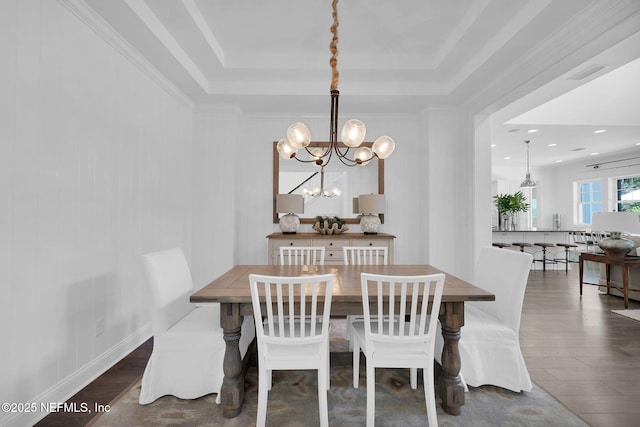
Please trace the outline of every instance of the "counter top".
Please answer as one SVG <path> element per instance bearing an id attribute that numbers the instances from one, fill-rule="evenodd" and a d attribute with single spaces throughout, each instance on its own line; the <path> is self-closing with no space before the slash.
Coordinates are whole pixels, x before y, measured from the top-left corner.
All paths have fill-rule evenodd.
<path id="1" fill-rule="evenodd" d="M 559 230 L 553 229 L 537 229 L 535 230 L 507 230 L 503 231 L 499 230 L 492 230 L 492 232 L 497 233 L 512 233 L 533 232 L 560 232 L 558 233 L 567 232 L 573 232 L 578 231 L 580 230 L 576 230 L 560 229 Z"/>

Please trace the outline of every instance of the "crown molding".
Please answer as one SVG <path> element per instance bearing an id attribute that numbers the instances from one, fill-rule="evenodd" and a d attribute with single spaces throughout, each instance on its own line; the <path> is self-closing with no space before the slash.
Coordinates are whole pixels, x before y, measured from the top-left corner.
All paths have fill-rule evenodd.
<path id="1" fill-rule="evenodd" d="M 145 74 L 162 89 L 184 106 L 193 112 L 194 107 L 194 102 L 176 86 L 161 73 L 145 58 L 124 38 L 118 33 L 107 23 L 90 7 L 82 0 L 56 0 L 63 6 L 76 16 L 125 58 Z"/>

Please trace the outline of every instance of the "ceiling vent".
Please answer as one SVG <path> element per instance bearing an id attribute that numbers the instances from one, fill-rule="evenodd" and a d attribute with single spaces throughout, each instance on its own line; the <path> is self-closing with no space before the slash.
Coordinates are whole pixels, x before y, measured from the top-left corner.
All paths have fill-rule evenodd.
<path id="1" fill-rule="evenodd" d="M 610 67 L 609 65 L 592 65 L 566 79 L 569 80 L 578 80 L 576 81 L 582 80 L 597 73 L 599 73 L 606 69 Z"/>

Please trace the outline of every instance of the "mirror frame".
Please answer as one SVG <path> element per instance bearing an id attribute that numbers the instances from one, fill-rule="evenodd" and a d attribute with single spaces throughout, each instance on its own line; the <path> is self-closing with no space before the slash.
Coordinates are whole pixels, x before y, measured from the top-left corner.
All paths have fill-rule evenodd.
<path id="1" fill-rule="evenodd" d="M 278 141 L 273 141 L 273 198 L 272 202 L 273 218 L 273 223 L 275 224 L 279 223 L 278 211 L 276 213 L 276 197 L 279 193 L 279 162 L 280 157 L 277 150 L 277 145 Z M 378 187 L 378 194 L 384 194 L 384 160 L 376 157 L 375 159 L 378 163 L 377 173 Z M 326 148 L 330 146 L 330 142 L 311 142 L 308 147 L 321 147 Z M 352 217 L 350 218 L 342 218 L 346 223 L 353 224 L 359 224 L 359 217 Z M 315 221 L 315 217 L 309 218 L 300 217 L 300 222 L 303 224 L 313 224 Z M 372 147 L 373 142 L 363 142 L 360 146 Z M 343 149 L 349 148 L 340 142 L 338 142 L 338 148 Z M 379 215 L 382 224 L 384 222 L 384 214 Z M 290 161 L 296 161 L 298 160 L 292 159 Z M 369 167 L 369 165 L 360 167 Z"/>

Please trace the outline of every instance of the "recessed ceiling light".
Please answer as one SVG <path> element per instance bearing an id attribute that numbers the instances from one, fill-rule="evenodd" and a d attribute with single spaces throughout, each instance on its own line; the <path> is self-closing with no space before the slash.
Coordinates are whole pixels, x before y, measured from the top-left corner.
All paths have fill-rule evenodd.
<path id="1" fill-rule="evenodd" d="M 559 163 L 563 162 L 563 160 L 557 160 L 554 162 Z"/>
<path id="2" fill-rule="evenodd" d="M 556 143 L 552 143 L 547 145 L 550 147 L 554 147 L 558 145 Z"/>
<path id="3" fill-rule="evenodd" d="M 496 147 L 496 144 L 491 144 L 492 149 L 494 147 Z"/>
<path id="4" fill-rule="evenodd" d="M 528 130 L 528 133 L 534 133 L 538 132 L 538 129 L 532 129 Z"/>
<path id="5" fill-rule="evenodd" d="M 634 145 L 640 145 L 640 142 L 638 142 Z"/>
<path id="6" fill-rule="evenodd" d="M 595 130 L 594 133 L 596 134 L 603 133 L 607 131 L 606 129 L 598 129 L 600 130 Z"/>
<path id="7" fill-rule="evenodd" d="M 593 156 L 593 155 L 597 155 L 600 154 L 596 152 L 593 152 L 589 154 Z"/>
<path id="8" fill-rule="evenodd" d="M 510 157 L 506 156 L 508 157 L 504 157 L 504 160 L 509 160 L 512 158 Z"/>

